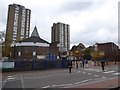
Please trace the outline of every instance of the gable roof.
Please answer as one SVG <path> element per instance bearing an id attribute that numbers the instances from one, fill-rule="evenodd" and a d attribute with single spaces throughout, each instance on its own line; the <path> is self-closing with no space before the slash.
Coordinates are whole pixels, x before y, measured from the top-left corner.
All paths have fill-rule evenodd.
<path id="1" fill-rule="evenodd" d="M 35 26 L 33 31 L 31 35 L 31 37 L 34 36 L 35 37 L 39 37 L 39 34 L 37 30 L 36 26 Z"/>
<path id="2" fill-rule="evenodd" d="M 34 42 L 45 43 L 49 44 L 49 42 L 47 42 L 47 41 L 42 39 L 42 38 L 39 37 L 39 34 L 37 30 L 36 25 L 31 35 L 31 37 L 25 39 L 18 42 Z"/>
<path id="3" fill-rule="evenodd" d="M 18 42 L 34 42 L 45 43 L 49 44 L 49 42 L 46 42 L 48 41 L 41 39 L 43 38 L 37 37 L 32 36 L 32 37 L 25 39 L 21 41 Z"/>

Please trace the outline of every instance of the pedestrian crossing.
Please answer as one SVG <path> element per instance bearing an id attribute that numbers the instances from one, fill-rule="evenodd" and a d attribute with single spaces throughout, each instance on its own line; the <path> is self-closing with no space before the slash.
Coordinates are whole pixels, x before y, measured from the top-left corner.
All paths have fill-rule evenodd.
<path id="1" fill-rule="evenodd" d="M 105 73 L 112 73 L 117 71 L 105 71 L 107 72 L 102 72 Z"/>
<path id="2" fill-rule="evenodd" d="M 116 72 L 118 73 L 112 73 L 112 75 L 118 75 L 119 77 L 120 73 L 120 72 Z"/>
<path id="3" fill-rule="evenodd" d="M 102 71 L 101 69 L 91 68 L 87 68 L 89 69 L 84 69 L 85 71 L 96 72 L 100 72 L 106 74 L 119 75 L 120 75 L 120 72 L 116 71 L 118 70 L 108 70 Z"/>
<path id="4" fill-rule="evenodd" d="M 101 72 L 103 70 L 92 68 L 87 68 L 89 69 L 85 69 L 83 70 L 90 71 Z"/>

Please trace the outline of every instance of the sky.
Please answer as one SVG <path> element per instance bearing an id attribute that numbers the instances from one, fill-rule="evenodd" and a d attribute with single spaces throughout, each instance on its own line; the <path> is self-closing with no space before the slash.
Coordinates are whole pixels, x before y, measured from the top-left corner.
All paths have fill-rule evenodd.
<path id="1" fill-rule="evenodd" d="M 96 43 L 114 42 L 115 43 L 118 45 L 118 4 L 119 0 L 0 0 L 0 11 L 2 11 L 2 13 L 0 15 L 1 18 L 0 23 L 0 31 L 4 31 L 6 30 L 6 26 L 8 7 L 9 4 L 14 4 L 12 3 L 19 4 L 25 6 L 25 8 L 27 8 L 31 9 L 31 17 L 30 32 L 31 34 L 35 26 L 37 27 L 40 37 L 45 40 L 49 42 L 51 42 L 51 28 L 54 22 L 55 23 L 59 22 L 63 23 L 71 25 L 70 26 L 70 41 L 71 47 L 74 45 L 79 45 L 77 44 L 82 43 L 86 46 L 93 45 Z"/>

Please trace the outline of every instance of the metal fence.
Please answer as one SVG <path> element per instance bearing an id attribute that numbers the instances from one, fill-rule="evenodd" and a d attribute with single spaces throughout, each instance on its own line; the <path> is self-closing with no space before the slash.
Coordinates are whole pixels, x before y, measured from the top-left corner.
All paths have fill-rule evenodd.
<path id="1" fill-rule="evenodd" d="M 7 69 L 3 67 L 2 66 L 3 71 L 8 71 L 8 69 L 9 69 L 10 72 L 11 70 L 14 71 L 18 70 L 16 71 L 21 70 L 43 70 L 47 69 L 62 68 L 67 68 L 68 66 L 69 60 L 38 60 L 34 61 L 11 61 L 9 63 L 9 61 L 5 61 L 1 63 L 4 64 L 6 67 L 8 63 L 10 65 L 11 62 L 13 63 L 14 63 L 14 67 L 12 68 L 8 68 Z"/>

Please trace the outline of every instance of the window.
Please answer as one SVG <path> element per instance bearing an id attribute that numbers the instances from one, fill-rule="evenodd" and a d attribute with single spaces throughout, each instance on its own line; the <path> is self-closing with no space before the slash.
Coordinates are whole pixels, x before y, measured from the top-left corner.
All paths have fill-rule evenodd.
<path id="1" fill-rule="evenodd" d="M 18 52 L 18 56 L 21 56 L 21 52 Z"/>
<path id="2" fill-rule="evenodd" d="M 22 11 L 22 15 L 21 28 L 21 36 L 25 36 L 24 35 L 25 27 L 25 9 L 24 7 Z M 23 37 L 20 38 L 22 39 Z"/>
<path id="3" fill-rule="evenodd" d="M 17 30 L 18 22 L 18 18 L 19 8 L 20 7 L 16 6 L 15 11 L 14 21 L 13 32 L 13 41 L 15 41 L 17 36 Z"/>
<path id="4" fill-rule="evenodd" d="M 36 52 L 33 52 L 33 56 L 37 55 L 36 54 Z"/>

